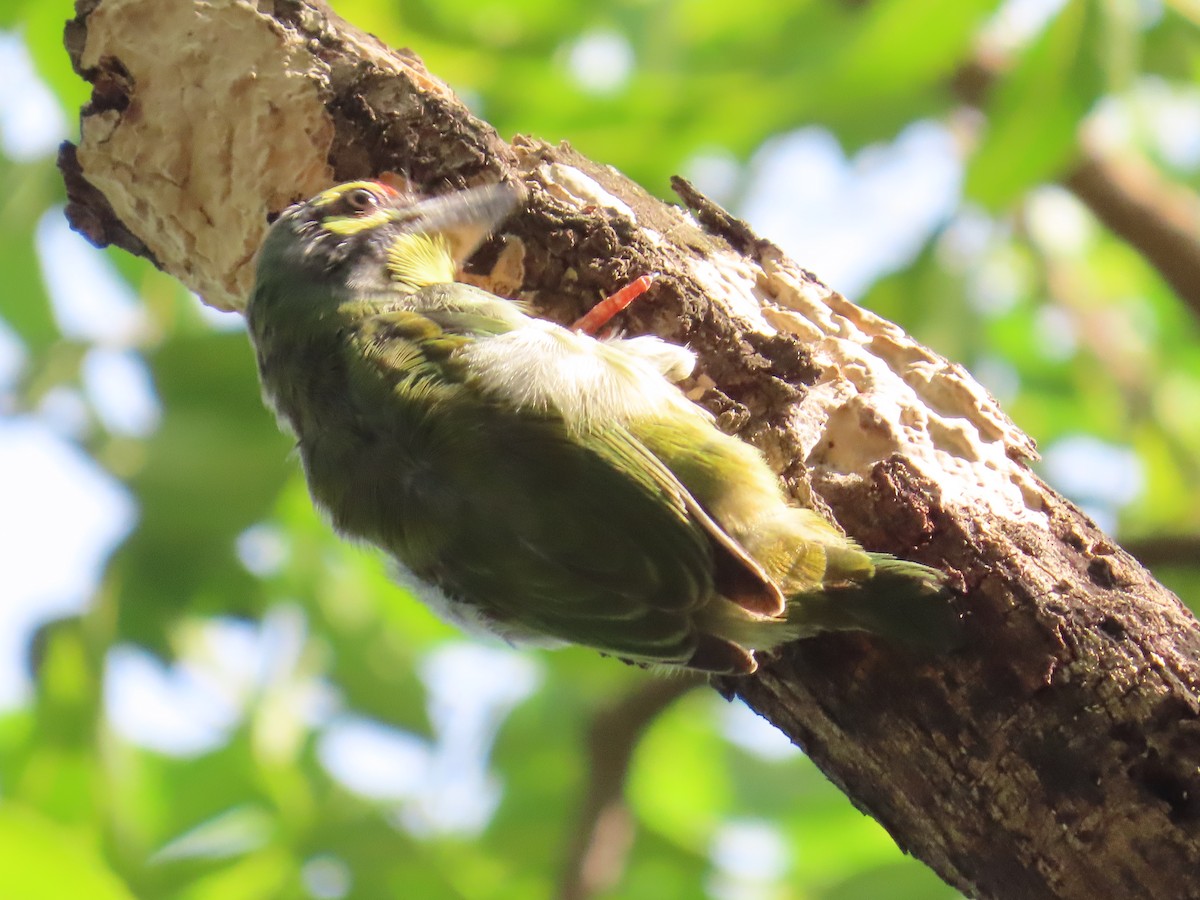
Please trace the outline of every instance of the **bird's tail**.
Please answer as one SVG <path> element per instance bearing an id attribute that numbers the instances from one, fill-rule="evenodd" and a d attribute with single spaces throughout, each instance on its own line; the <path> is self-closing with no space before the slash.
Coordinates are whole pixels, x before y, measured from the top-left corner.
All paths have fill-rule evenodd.
<path id="1" fill-rule="evenodd" d="M 961 621 L 950 603 L 944 574 L 922 565 L 883 554 L 871 553 L 874 575 L 866 580 L 828 584 L 817 590 L 789 597 L 785 614 L 786 622 L 795 629 L 796 637 L 803 637 L 824 631 L 865 631 L 908 644 L 933 649 L 950 649 L 958 643 L 961 635 Z"/>

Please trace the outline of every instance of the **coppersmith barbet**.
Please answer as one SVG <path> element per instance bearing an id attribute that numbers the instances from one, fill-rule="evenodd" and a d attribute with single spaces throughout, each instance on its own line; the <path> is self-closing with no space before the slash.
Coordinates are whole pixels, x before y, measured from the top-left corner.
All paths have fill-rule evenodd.
<path id="1" fill-rule="evenodd" d="M 247 313 L 265 397 L 294 435 L 311 494 L 342 534 L 370 542 L 391 555 L 422 597 L 461 622 L 479 624 L 513 641 L 532 636 L 578 643 L 630 661 L 741 675 L 756 670 L 755 653 L 825 630 L 858 630 L 939 645 L 954 624 L 940 572 L 883 554 L 866 552 L 813 511 L 790 504 L 764 458 L 750 445 L 717 429 L 712 418 L 674 385 L 693 366 L 691 352 L 653 337 L 599 339 L 531 316 L 522 304 L 455 281 L 458 261 L 474 247 L 465 230 L 481 237 L 513 208 L 522 192 L 502 184 L 419 201 L 380 183 L 363 181 L 337 186 L 282 212 L 265 240 Z"/>

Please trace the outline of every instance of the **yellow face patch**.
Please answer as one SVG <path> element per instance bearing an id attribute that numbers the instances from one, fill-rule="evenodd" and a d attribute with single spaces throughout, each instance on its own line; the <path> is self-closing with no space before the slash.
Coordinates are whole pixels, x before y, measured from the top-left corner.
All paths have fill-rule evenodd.
<path id="1" fill-rule="evenodd" d="M 396 194 L 395 190 L 386 185 L 371 181 L 356 181 L 336 186 L 314 197 L 309 205 L 316 211 L 326 213 L 321 226 L 328 231 L 341 236 L 350 236 L 382 226 L 394 217 L 387 207 Z"/>
<path id="2" fill-rule="evenodd" d="M 379 182 L 369 181 L 355 181 L 338 185 L 315 196 L 310 202 L 313 207 L 319 209 L 334 203 L 350 192 L 357 190 L 365 190 L 379 196 L 382 201 L 389 194 L 396 194 L 395 190 Z"/>
<path id="3" fill-rule="evenodd" d="M 381 226 L 387 223 L 392 219 L 392 215 L 387 210 L 379 209 L 369 213 L 347 216 L 337 216 L 324 219 L 321 226 L 326 230 L 340 236 L 349 236 Z"/>

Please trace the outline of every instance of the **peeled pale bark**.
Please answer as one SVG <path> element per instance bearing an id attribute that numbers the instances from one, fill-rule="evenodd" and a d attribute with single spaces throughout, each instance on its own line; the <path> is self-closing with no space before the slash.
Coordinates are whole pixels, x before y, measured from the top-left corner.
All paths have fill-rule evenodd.
<path id="1" fill-rule="evenodd" d="M 859 806 L 882 822 L 899 843 L 968 895 L 1001 898 L 1200 898 L 1200 627 L 1178 600 L 1027 467 L 1033 446 L 964 370 L 917 344 L 900 329 L 849 303 L 682 182 L 676 185 L 691 214 L 658 201 L 617 173 L 562 147 L 522 138 L 506 144 L 407 51 L 393 51 L 337 18 L 319 1 L 164 3 L 160 0 L 81 0 L 66 39 L 77 69 L 96 88 L 82 118 L 82 141 L 61 154 L 73 223 L 93 238 L 148 256 L 216 307 L 237 308 L 251 284 L 253 256 L 271 213 L 336 181 L 400 171 L 427 191 L 515 176 L 531 186 L 528 206 L 476 260 L 474 278 L 500 293 L 525 296 L 549 316 L 567 321 L 637 274 L 660 273 L 656 289 L 630 311 L 629 327 L 693 346 L 701 362 L 691 393 L 730 429 L 765 450 L 794 496 L 828 513 L 865 546 L 943 568 L 959 591 L 966 644 L 953 654 L 921 657 L 864 636 L 829 636 L 790 645 L 753 677 L 721 683 L 790 735 Z"/>

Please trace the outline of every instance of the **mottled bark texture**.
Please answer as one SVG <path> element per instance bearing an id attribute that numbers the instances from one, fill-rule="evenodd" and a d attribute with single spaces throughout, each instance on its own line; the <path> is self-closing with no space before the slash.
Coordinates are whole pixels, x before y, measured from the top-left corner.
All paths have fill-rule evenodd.
<path id="1" fill-rule="evenodd" d="M 613 171 L 569 149 L 519 137 L 509 144 L 477 119 L 409 51 L 392 51 L 340 20 L 316 0 L 187 3 L 182 0 L 82 0 L 66 40 L 77 68 L 96 88 L 82 119 L 82 143 L 63 152 L 73 222 L 90 236 L 147 256 L 219 307 L 237 308 L 252 280 L 252 258 L 270 213 L 333 182 L 392 171 L 430 192 L 491 180 L 521 178 L 530 185 L 530 203 L 476 259 L 473 277 L 501 292 L 528 298 L 548 315 L 569 321 L 610 290 L 647 271 L 662 277 L 624 323 L 695 347 L 701 364 L 689 388 L 728 428 L 764 449 L 795 497 L 829 513 L 864 545 L 943 568 L 959 590 L 966 642 L 956 654 L 924 658 L 864 636 L 830 636 L 791 645 L 751 678 L 721 684 L 779 726 L 901 844 L 970 896 L 1004 898 L 1200 898 L 1200 626 L 1173 596 L 1026 467 L 1033 446 L 964 370 L 916 344 L 899 329 L 845 300 L 681 182 L 676 185 L 691 213 L 663 204 Z"/>

